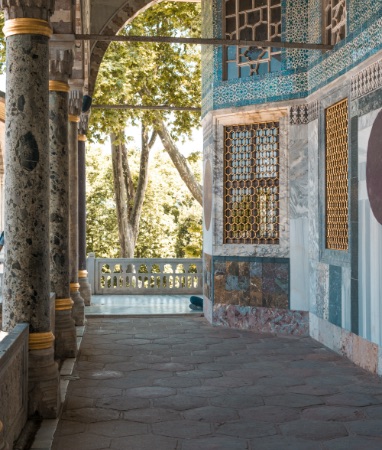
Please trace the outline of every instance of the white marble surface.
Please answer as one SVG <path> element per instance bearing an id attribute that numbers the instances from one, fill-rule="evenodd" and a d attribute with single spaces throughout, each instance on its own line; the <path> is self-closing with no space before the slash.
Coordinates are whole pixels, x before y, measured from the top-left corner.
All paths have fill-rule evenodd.
<path id="1" fill-rule="evenodd" d="M 113 295 L 108 296 L 96 295 L 92 295 L 92 301 L 90 306 L 85 307 L 85 316 L 104 315 L 149 315 L 158 314 L 162 315 L 171 314 L 192 314 L 196 312 L 189 308 L 190 301 L 190 296 L 176 295 Z"/>
<path id="2" fill-rule="evenodd" d="M 309 261 L 308 254 L 309 232 L 309 225 L 308 218 L 290 219 L 290 237 L 291 241 L 290 246 L 290 306 L 292 310 L 309 311 Z"/>

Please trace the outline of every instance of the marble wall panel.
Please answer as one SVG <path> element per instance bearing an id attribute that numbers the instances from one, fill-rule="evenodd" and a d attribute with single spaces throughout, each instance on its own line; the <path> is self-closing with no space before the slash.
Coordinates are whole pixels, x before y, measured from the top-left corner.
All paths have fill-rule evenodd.
<path id="1" fill-rule="evenodd" d="M 216 325 L 221 325 L 232 328 L 247 329 L 258 332 L 267 333 L 277 333 L 298 336 L 305 336 L 309 335 L 309 312 L 294 311 L 274 308 L 256 307 L 244 306 L 215 304 L 213 314 L 213 323 Z"/>
<path id="2" fill-rule="evenodd" d="M 342 324 L 342 267 L 330 265 L 329 268 L 329 321 L 333 324 L 339 326 L 343 325 Z"/>
<path id="3" fill-rule="evenodd" d="M 308 126 L 301 126 L 296 125 L 290 126 L 289 133 L 289 142 L 288 146 L 289 164 L 290 206 L 290 215 L 291 219 L 308 216 L 308 139 Z"/>
<path id="4" fill-rule="evenodd" d="M 309 297 L 310 293 L 309 284 L 310 275 L 309 270 L 309 257 L 308 253 L 309 243 L 309 221 L 307 217 L 303 217 L 290 220 L 290 286 L 290 305 L 291 309 L 309 311 Z"/>
<path id="5" fill-rule="evenodd" d="M 214 276 L 213 281 L 214 303 L 218 304 L 274 308 L 289 309 L 289 261 L 286 259 L 252 258 L 245 258 L 245 260 L 238 258 L 231 259 L 228 257 L 222 258 L 214 257 Z"/>
<path id="6" fill-rule="evenodd" d="M 308 197 L 309 219 L 309 256 L 311 260 L 318 261 L 319 257 L 319 226 L 318 203 L 318 119 L 308 124 Z"/>
<path id="7" fill-rule="evenodd" d="M 342 267 L 342 290 L 341 294 L 342 302 L 342 327 L 347 330 L 351 331 L 351 271 L 351 267 Z"/>
<path id="8" fill-rule="evenodd" d="M 349 331 L 339 327 L 310 313 L 309 317 L 310 331 L 310 335 L 315 339 L 339 354 L 348 358 L 357 365 L 370 372 L 380 375 L 382 374 L 382 351 L 380 346 L 365 339 Z"/>
<path id="9" fill-rule="evenodd" d="M 317 263 L 315 272 L 316 276 L 316 295 L 315 299 L 316 305 L 315 309 L 317 316 L 325 320 L 329 320 L 329 265 L 322 263 Z"/>

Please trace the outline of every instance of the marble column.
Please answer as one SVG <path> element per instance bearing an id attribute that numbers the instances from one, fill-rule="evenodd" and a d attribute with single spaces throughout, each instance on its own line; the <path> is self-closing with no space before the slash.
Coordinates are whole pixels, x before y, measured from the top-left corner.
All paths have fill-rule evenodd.
<path id="1" fill-rule="evenodd" d="M 73 50 L 56 48 L 52 46 L 50 52 L 49 113 L 50 151 L 50 271 L 51 290 L 55 293 L 55 354 L 57 359 L 62 359 L 75 357 L 77 352 L 77 344 L 75 323 L 72 317 L 72 308 L 73 302 L 70 296 L 69 265 L 69 159 L 68 136 L 68 107 L 69 91 L 68 78 L 71 74 L 73 62 Z"/>
<path id="2" fill-rule="evenodd" d="M 60 402 L 59 379 L 58 367 L 54 360 L 54 337 L 52 331 L 50 303 L 49 236 L 49 96 L 48 92 L 49 78 L 49 38 L 51 31 L 48 21 L 54 9 L 54 0 L 31 0 L 24 2 L 13 0 L 1 0 L 5 15 L 4 33 L 6 37 L 6 112 L 5 133 L 6 137 L 5 202 L 5 261 L 3 295 L 3 329 L 9 332 L 17 323 L 28 322 L 29 326 L 28 410 L 29 414 L 37 413 L 44 418 L 54 418 L 58 414 Z"/>
<path id="3" fill-rule="evenodd" d="M 86 306 L 91 305 L 91 289 L 88 278 L 86 255 L 86 140 L 87 140 L 86 136 L 88 125 L 88 115 L 82 113 L 79 124 L 78 145 L 78 220 L 79 218 L 78 227 L 79 239 L 78 262 L 79 270 L 78 275 L 80 287 L 80 294 L 83 299 Z"/>
<path id="4" fill-rule="evenodd" d="M 84 301 L 79 292 L 80 285 L 78 281 L 78 124 L 80 120 L 80 116 L 82 105 L 82 93 L 78 90 L 71 90 L 69 97 L 69 168 L 70 180 L 69 197 L 70 211 L 69 215 L 70 223 L 70 265 L 69 269 L 70 281 L 70 292 L 73 303 L 72 316 L 75 322 L 76 326 L 84 325 L 85 320 L 84 309 Z"/>

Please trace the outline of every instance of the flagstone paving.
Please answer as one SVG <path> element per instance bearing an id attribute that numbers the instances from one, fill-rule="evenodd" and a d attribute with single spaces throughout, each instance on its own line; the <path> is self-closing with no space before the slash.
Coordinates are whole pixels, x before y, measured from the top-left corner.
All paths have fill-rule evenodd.
<path id="1" fill-rule="evenodd" d="M 88 319 L 75 369 L 71 377 L 63 410 L 53 441 L 52 450 L 102 450 L 106 449 L 141 450 L 360 450 L 382 450 L 382 380 L 366 372 L 309 338 L 292 338 L 210 326 L 203 317 L 188 317 Z"/>

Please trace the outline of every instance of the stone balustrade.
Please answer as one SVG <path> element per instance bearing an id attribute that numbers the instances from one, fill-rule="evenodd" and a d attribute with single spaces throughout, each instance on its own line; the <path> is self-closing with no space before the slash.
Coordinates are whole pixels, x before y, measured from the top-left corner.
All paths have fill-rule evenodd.
<path id="1" fill-rule="evenodd" d="M 90 283 L 94 294 L 170 294 L 202 294 L 203 266 L 202 259 L 164 258 L 141 259 L 135 258 L 131 259 L 117 258 L 113 259 L 103 258 L 95 258 L 94 254 L 90 253 L 87 262 Z"/>

